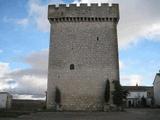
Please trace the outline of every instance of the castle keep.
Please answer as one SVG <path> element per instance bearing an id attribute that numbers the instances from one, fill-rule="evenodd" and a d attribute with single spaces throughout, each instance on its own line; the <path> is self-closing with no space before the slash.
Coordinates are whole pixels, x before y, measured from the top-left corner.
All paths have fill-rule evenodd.
<path id="1" fill-rule="evenodd" d="M 49 62 L 48 82 L 47 99 L 47 108 L 56 108 L 55 96 L 57 87 L 60 93 L 61 109 L 64 110 L 75 110 L 94 111 L 103 109 L 104 101 L 104 95 L 106 80 L 108 79 L 110 82 L 110 92 L 114 91 L 113 81 L 119 80 L 119 71 L 118 56 L 117 33 L 117 24 L 119 20 L 119 11 L 118 4 L 113 4 L 110 6 L 107 4 L 102 4 L 99 7 L 98 4 L 92 4 L 88 7 L 87 4 L 80 4 L 80 6 L 76 6 L 75 4 L 71 4 L 68 6 L 62 4 L 58 6 L 52 5 L 48 5 L 48 18 L 51 25 L 50 34 Z M 109 103 L 112 104 L 112 94 L 110 97 Z"/>

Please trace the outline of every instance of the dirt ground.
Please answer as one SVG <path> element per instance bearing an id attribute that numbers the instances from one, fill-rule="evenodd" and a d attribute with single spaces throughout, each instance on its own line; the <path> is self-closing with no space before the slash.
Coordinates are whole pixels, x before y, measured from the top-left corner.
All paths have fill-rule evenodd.
<path id="1" fill-rule="evenodd" d="M 160 120 L 160 109 L 126 109 L 126 111 L 124 112 L 42 112 L 32 113 L 28 115 L 24 115 L 20 116 L 17 118 L 0 118 L 0 120 Z"/>

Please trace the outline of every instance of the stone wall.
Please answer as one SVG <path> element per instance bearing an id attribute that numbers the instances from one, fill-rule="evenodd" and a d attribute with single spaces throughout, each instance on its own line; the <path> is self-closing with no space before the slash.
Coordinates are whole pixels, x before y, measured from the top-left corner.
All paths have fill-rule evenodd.
<path id="1" fill-rule="evenodd" d="M 160 73 L 157 73 L 156 75 L 153 83 L 154 87 L 154 101 L 156 106 L 160 106 Z"/>
<path id="2" fill-rule="evenodd" d="M 68 8 L 65 4 L 60 4 L 59 7 L 56 7 L 56 5 L 49 5 L 48 8 L 48 16 L 49 20 L 53 19 L 54 18 L 62 18 L 61 20 L 63 20 L 63 18 L 80 18 L 80 17 L 85 18 L 83 17 L 88 18 L 114 18 L 119 20 L 119 8 L 118 4 L 112 4 L 112 6 L 110 6 L 107 4 L 101 4 L 101 6 L 98 6 L 98 4 L 92 4 L 89 6 L 86 5 L 88 4 L 80 4 L 80 6 L 76 6 L 76 4 L 70 4 Z"/>
<path id="3" fill-rule="evenodd" d="M 114 89 L 112 81 L 119 80 L 118 50 L 117 39 L 117 23 L 119 18 L 117 12 L 116 21 L 111 20 L 107 20 L 107 19 L 103 21 L 103 17 L 108 19 L 112 16 L 112 12 L 113 8 L 106 5 L 101 7 L 97 7 L 97 9 L 92 9 L 92 7 L 84 7 L 84 9 L 80 7 L 79 8 L 75 7 L 75 9 L 71 8 L 73 13 L 76 17 L 75 21 L 74 20 L 70 15 L 71 11 L 65 10 L 65 17 L 64 21 L 59 15 L 59 10 L 54 6 L 49 6 L 49 19 L 51 24 L 50 43 L 49 64 L 47 100 L 47 108 L 55 108 L 54 96 L 55 98 L 55 87 L 59 88 L 61 92 L 61 100 L 62 110 L 85 110 L 90 111 L 101 110 L 103 109 L 104 99 L 105 84 L 107 79 L 111 80 L 110 81 L 111 87 L 111 93 Z M 87 21 L 83 17 L 82 10 L 89 18 L 93 17 L 95 21 Z M 107 13 L 102 15 L 102 17 L 98 14 L 96 14 L 96 11 L 106 12 L 105 9 L 107 10 Z M 114 7 L 119 5 L 113 5 L 114 10 L 118 11 L 118 7 Z M 96 18 L 101 18 L 102 21 L 96 21 Z M 73 21 L 69 21 L 66 19 L 71 17 Z M 74 64 L 74 70 L 69 68 Z M 76 21 L 82 17 L 82 21 Z M 63 7 L 64 9 L 68 9 L 70 8 Z M 112 99 L 110 99 L 110 103 L 112 103 Z M 90 12 L 86 12 L 88 9 Z M 110 15 L 108 12 L 110 10 Z"/>
<path id="4" fill-rule="evenodd" d="M 30 111 L 41 110 L 45 109 L 45 103 L 47 103 L 43 100 L 27 100 L 17 99 L 13 99 L 12 104 L 12 110 L 17 111 Z"/>

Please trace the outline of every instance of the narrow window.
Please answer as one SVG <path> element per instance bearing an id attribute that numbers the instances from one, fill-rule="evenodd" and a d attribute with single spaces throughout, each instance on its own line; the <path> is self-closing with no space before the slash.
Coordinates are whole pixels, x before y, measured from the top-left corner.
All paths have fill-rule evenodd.
<path id="1" fill-rule="evenodd" d="M 74 70 L 75 69 L 74 64 L 71 64 L 70 66 L 70 70 Z"/>
<path id="2" fill-rule="evenodd" d="M 69 20 L 68 16 L 67 19 L 66 17 L 67 21 Z"/>
<path id="3" fill-rule="evenodd" d="M 92 21 L 94 21 L 94 18 L 92 18 Z"/>
<path id="4" fill-rule="evenodd" d="M 114 18 L 114 22 L 117 22 L 117 18 Z"/>
<path id="5" fill-rule="evenodd" d="M 99 41 L 99 37 L 97 37 L 97 41 Z"/>
<path id="6" fill-rule="evenodd" d="M 108 18 L 105 19 L 108 21 Z"/>

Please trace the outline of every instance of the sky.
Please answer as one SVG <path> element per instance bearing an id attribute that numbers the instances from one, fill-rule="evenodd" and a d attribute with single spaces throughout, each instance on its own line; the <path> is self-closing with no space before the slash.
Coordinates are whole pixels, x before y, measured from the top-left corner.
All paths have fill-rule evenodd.
<path id="1" fill-rule="evenodd" d="M 50 25 L 47 18 L 47 8 L 48 4 L 57 4 L 61 3 L 66 4 L 77 3 L 75 4 L 86 3 L 100 3 L 109 3 L 111 6 L 111 3 L 119 3 L 120 7 L 120 20 L 118 24 L 118 35 L 119 53 L 120 75 L 120 81 L 122 85 L 141 85 L 152 86 L 155 75 L 160 69 L 160 57 L 159 53 L 160 49 L 160 17 L 159 13 L 160 9 L 160 1 L 156 0 L 88 0 L 21 0 L 0 0 L 0 67 L 0 91 L 7 91 L 13 94 L 14 98 L 25 99 L 44 99 L 46 88 L 47 90 L 48 55 L 49 41 L 50 29 Z"/>

